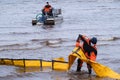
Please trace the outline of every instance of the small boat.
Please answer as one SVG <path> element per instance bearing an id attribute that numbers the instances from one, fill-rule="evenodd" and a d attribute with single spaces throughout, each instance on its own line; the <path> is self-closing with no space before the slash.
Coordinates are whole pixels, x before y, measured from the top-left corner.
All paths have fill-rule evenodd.
<path id="1" fill-rule="evenodd" d="M 63 21 L 63 16 L 61 14 L 61 9 L 53 9 L 52 13 L 53 15 L 54 16 L 50 16 L 46 14 L 47 15 L 45 15 L 41 13 L 37 14 L 35 18 L 35 19 L 32 20 L 32 25 L 42 24 L 45 25 L 56 25 L 54 24 L 59 23 Z"/>

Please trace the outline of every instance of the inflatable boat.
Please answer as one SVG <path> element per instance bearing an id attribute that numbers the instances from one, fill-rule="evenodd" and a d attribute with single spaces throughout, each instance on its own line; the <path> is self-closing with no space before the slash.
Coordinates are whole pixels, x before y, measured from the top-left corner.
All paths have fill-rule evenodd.
<path id="1" fill-rule="evenodd" d="M 36 16 L 32 21 L 32 25 L 42 24 L 45 25 L 56 25 L 54 24 L 59 23 L 63 21 L 63 17 L 61 13 L 61 9 L 53 9 L 52 14 L 54 15 L 51 16 L 46 14 L 45 16 L 43 13 L 40 13 L 36 15 Z"/>

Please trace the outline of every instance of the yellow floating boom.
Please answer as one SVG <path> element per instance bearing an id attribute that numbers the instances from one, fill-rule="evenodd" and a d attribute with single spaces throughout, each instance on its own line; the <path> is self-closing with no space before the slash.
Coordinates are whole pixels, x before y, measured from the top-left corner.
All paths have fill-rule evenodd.
<path id="1" fill-rule="evenodd" d="M 39 59 L 12 59 L 2 58 L 4 59 L 0 59 L 0 64 L 5 65 L 12 65 L 20 67 L 41 67 L 39 68 L 46 67 L 50 67 L 54 70 L 67 70 L 68 66 L 68 62 L 62 61 L 65 59 L 61 58 L 58 58 L 54 60 L 50 61 Z"/>
<path id="2" fill-rule="evenodd" d="M 60 57 L 62 58 L 57 58 L 51 61 L 44 60 L 40 59 L 13 59 L 1 58 L 0 60 L 0 64 L 3 65 L 12 65 L 22 67 L 38 67 L 42 68 L 45 67 L 49 67 L 53 69 L 54 70 L 62 70 L 66 71 L 70 69 L 76 58 L 79 58 L 85 62 L 90 64 L 92 67 L 97 76 L 102 77 L 108 77 L 116 79 L 120 79 L 120 74 L 119 74 L 115 72 L 111 69 L 110 68 L 99 63 L 94 61 L 88 60 L 84 54 L 81 48 L 79 47 L 75 47 L 71 53 L 68 57 L 68 62 L 65 61 L 64 58 Z"/>

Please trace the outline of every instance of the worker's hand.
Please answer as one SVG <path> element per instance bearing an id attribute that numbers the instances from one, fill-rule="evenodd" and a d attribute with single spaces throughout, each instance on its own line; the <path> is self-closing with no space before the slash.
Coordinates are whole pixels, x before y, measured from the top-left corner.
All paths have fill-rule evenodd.
<path id="1" fill-rule="evenodd" d="M 76 47 L 80 47 L 80 43 L 77 41 L 75 45 Z"/>
<path id="2" fill-rule="evenodd" d="M 87 59 L 87 63 L 90 64 L 91 63 L 90 59 Z"/>

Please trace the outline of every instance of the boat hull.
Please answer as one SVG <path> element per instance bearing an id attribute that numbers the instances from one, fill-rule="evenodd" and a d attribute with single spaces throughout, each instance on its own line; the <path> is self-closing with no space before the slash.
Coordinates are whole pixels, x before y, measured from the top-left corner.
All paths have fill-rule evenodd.
<path id="1" fill-rule="evenodd" d="M 58 17 L 47 18 L 46 21 L 42 22 L 44 23 L 38 21 L 35 19 L 32 20 L 32 25 L 42 24 L 45 25 L 54 25 L 58 23 L 61 23 L 63 21 L 63 17 L 61 16 L 56 16 Z"/>

